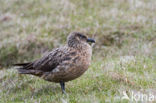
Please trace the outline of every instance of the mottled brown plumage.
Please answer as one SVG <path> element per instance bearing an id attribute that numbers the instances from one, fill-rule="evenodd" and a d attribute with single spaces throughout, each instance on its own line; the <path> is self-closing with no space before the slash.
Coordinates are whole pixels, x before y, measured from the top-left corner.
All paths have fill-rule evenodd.
<path id="1" fill-rule="evenodd" d="M 91 62 L 92 50 L 91 46 L 87 43 L 90 42 L 96 42 L 92 39 L 87 38 L 84 34 L 77 32 L 72 32 L 67 38 L 67 44 L 64 46 L 53 50 L 46 55 L 39 59 L 33 62 L 20 64 L 15 64 L 16 66 L 20 66 L 20 68 L 18 68 L 19 73 L 22 74 L 29 74 L 37 76 L 42 78 L 45 80 L 53 82 L 60 83 L 61 85 L 62 91 L 65 92 L 65 86 L 64 82 L 66 82 L 74 79 L 82 75 L 88 68 Z"/>

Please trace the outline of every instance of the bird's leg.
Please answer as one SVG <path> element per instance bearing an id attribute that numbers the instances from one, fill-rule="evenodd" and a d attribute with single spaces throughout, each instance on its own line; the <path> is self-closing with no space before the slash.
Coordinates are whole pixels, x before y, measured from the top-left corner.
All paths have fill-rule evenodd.
<path id="1" fill-rule="evenodd" d="M 61 87 L 63 95 L 64 94 L 66 94 L 65 89 L 65 83 L 64 82 L 60 82 Z"/>

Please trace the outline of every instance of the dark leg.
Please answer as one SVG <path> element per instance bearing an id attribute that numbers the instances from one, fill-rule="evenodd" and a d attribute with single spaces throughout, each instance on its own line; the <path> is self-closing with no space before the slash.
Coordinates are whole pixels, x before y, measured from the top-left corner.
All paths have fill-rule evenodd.
<path id="1" fill-rule="evenodd" d="M 60 82 L 61 87 L 63 95 L 64 94 L 66 94 L 65 89 L 65 83 L 64 82 Z"/>

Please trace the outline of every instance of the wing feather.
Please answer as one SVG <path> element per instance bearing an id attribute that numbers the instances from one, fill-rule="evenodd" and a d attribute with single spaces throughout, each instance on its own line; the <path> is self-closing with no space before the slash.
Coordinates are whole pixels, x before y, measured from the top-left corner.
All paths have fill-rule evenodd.
<path id="1" fill-rule="evenodd" d="M 33 69 L 45 71 L 46 72 L 51 71 L 57 67 L 61 61 L 61 59 L 64 55 L 63 51 L 60 49 L 58 48 L 54 50 L 48 54 L 49 55 L 44 56 L 40 59 L 35 62 L 34 63 L 33 67 L 35 68 Z"/>
<path id="2" fill-rule="evenodd" d="M 17 64 L 18 66 L 22 66 L 23 67 L 19 68 L 19 71 L 21 71 L 21 73 L 30 74 L 28 73 L 36 75 L 43 73 L 41 72 L 49 72 L 53 70 L 59 65 L 65 61 L 67 62 L 67 61 L 69 62 L 72 58 L 72 56 L 76 55 L 76 52 L 68 49 L 66 48 L 57 48 L 45 55 L 41 58 L 33 62 L 21 64 Z M 39 71 L 40 73 L 37 72 Z"/>

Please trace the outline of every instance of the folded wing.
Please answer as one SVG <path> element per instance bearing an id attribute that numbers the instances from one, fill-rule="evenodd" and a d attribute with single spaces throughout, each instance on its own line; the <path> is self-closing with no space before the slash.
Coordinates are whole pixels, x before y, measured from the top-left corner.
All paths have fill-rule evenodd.
<path id="1" fill-rule="evenodd" d="M 58 48 L 56 49 L 44 56 L 42 58 L 37 60 L 33 62 L 25 63 L 18 64 L 14 64 L 14 66 L 19 66 L 19 68 L 17 68 L 20 74 L 30 74 L 38 76 L 42 75 L 42 73 L 49 72 L 56 68 L 60 63 L 61 61 L 62 63 L 62 59 L 65 55 L 64 51 L 62 51 L 62 50 Z"/>

